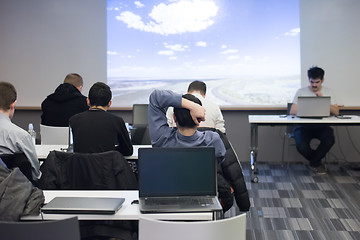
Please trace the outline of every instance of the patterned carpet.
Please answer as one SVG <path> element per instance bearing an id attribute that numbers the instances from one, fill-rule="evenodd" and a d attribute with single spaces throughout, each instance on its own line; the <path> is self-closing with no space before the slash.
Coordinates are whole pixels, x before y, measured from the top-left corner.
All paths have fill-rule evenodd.
<path id="1" fill-rule="evenodd" d="M 360 239 L 360 171 L 353 170 L 350 166 L 328 165 L 328 175 L 317 175 L 310 171 L 304 163 L 294 163 L 287 165 L 260 163 L 258 164 L 259 176 L 259 183 L 251 183 L 250 172 L 250 165 L 246 163 L 242 165 L 249 193 L 252 206 L 250 210 L 247 214 L 247 240 L 277 239 L 315 240 L 319 239 L 330 240 Z M 239 214 L 234 207 L 225 214 L 225 217 L 233 216 Z"/>

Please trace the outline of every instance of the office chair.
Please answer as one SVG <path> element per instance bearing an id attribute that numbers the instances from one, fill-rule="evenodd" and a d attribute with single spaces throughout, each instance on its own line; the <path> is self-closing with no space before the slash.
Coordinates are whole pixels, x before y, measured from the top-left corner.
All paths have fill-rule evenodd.
<path id="1" fill-rule="evenodd" d="M 1 239 L 6 240 L 16 239 L 17 240 L 26 240 L 30 239 L 43 240 L 65 240 L 80 240 L 80 234 L 79 223 L 77 217 L 67 218 L 67 219 L 52 221 L 21 222 L 0 222 Z"/>
<path id="2" fill-rule="evenodd" d="M 165 221 L 146 218 L 139 218 L 139 240 L 170 240 L 217 240 L 221 239 L 232 240 L 246 240 L 246 213 L 243 214 L 233 217 L 225 219 L 213 221 L 186 222 L 178 221 Z"/>
<path id="3" fill-rule="evenodd" d="M 40 128 L 41 144 L 44 145 L 68 145 L 69 143 L 69 127 L 58 127 L 48 126 L 40 124 Z"/>

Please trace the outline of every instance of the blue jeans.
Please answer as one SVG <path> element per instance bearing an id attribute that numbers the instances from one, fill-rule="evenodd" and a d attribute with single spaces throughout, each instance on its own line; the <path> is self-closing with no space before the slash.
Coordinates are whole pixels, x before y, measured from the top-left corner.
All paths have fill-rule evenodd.
<path id="1" fill-rule="evenodd" d="M 332 128 L 328 126 L 320 125 L 312 125 L 310 126 L 300 126 L 294 129 L 294 136 L 296 144 L 296 147 L 300 154 L 301 154 L 310 162 L 310 166 L 316 167 L 321 165 L 321 161 L 330 150 L 333 145 L 334 145 L 335 141 L 334 133 Z M 312 139 L 318 139 L 320 142 L 316 149 L 311 149 L 310 143 Z"/>

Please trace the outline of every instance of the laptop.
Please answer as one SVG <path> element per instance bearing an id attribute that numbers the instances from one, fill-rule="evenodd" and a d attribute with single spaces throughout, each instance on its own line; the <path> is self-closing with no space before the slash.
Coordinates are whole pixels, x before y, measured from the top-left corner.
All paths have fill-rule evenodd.
<path id="1" fill-rule="evenodd" d="M 315 96 L 300 96 L 298 97 L 297 108 L 297 117 L 319 118 L 325 117 L 329 117 L 330 115 L 330 110 L 331 100 L 329 96 L 321 96 L 323 97 Z"/>
<path id="2" fill-rule="evenodd" d="M 124 198 L 111 198 L 89 197 L 56 197 L 41 208 L 42 213 L 61 214 L 114 214 L 120 209 L 122 205 L 125 200 Z"/>
<path id="3" fill-rule="evenodd" d="M 215 149 L 211 147 L 192 147 L 190 148 L 140 148 L 138 158 L 139 184 L 139 205 L 141 213 L 192 212 L 201 212 L 222 211 L 222 208 L 217 197 L 217 165 L 215 155 Z"/>

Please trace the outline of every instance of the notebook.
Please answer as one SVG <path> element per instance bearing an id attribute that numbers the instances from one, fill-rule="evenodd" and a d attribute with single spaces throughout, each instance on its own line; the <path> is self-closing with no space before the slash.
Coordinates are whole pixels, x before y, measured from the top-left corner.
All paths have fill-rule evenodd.
<path id="1" fill-rule="evenodd" d="M 330 109 L 331 101 L 329 96 L 317 97 L 319 96 L 300 96 L 298 97 L 297 108 L 297 114 L 295 114 L 299 117 L 320 118 L 325 117 L 329 117 L 330 115 Z"/>
<path id="2" fill-rule="evenodd" d="M 56 197 L 41 208 L 42 213 L 76 214 L 115 214 L 121 207 L 125 199 L 123 198 L 111 198 L 89 197 Z"/>
<path id="3" fill-rule="evenodd" d="M 194 147 L 190 148 L 140 148 L 138 156 L 139 186 L 139 197 L 140 211 L 144 213 L 177 212 L 199 212 L 222 211 L 222 208 L 217 197 L 217 165 L 215 155 L 215 149 L 211 147 Z"/>

